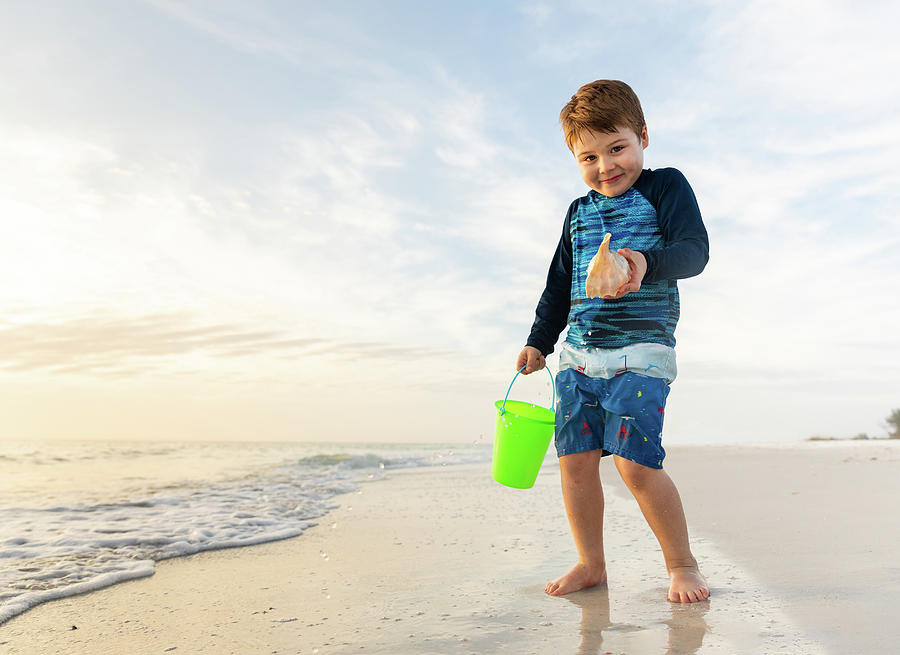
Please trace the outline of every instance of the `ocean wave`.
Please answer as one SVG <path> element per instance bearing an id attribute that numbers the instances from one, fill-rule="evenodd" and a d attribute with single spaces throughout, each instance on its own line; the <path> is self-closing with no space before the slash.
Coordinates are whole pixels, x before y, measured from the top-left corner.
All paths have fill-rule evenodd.
<path id="1" fill-rule="evenodd" d="M 40 502 L 39 495 L 17 506 L 0 508 L 0 624 L 37 604 L 153 574 L 156 561 L 217 549 L 240 547 L 300 536 L 321 517 L 336 507 L 333 497 L 356 490 L 360 483 L 381 479 L 390 469 L 483 461 L 490 456 L 486 448 L 386 447 L 379 453 L 370 448 L 347 448 L 342 452 L 336 448 L 285 458 L 266 467 L 250 466 L 243 474 L 209 483 L 186 480 L 180 483 L 169 481 L 135 496 L 123 485 L 120 497 L 93 502 L 60 502 L 59 494 L 52 502 Z M 206 457 L 208 453 L 170 447 L 166 456 L 160 448 L 147 448 L 148 466 L 159 467 L 161 458 Z M 123 449 L 129 459 L 140 449 Z M 98 452 L 84 454 L 86 458 L 96 462 Z M 31 463 L 36 467 L 47 459 L 35 457 Z M 253 452 L 253 444 L 246 444 L 248 454 Z"/>

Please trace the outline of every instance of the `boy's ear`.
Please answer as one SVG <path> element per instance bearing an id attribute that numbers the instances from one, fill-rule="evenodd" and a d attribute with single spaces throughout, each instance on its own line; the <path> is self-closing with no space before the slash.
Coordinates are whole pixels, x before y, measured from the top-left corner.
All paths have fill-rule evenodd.
<path id="1" fill-rule="evenodd" d="M 642 129 L 641 138 L 641 142 L 642 148 L 648 147 L 649 143 L 648 133 L 646 123 Z"/>

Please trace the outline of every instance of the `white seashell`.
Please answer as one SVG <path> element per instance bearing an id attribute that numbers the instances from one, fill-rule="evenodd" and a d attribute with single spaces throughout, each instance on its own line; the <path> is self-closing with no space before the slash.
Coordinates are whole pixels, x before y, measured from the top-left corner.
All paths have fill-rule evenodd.
<path id="1" fill-rule="evenodd" d="M 621 286 L 628 282 L 630 278 L 630 271 L 628 261 L 621 255 L 609 250 L 610 233 L 606 233 L 605 237 L 596 254 L 589 264 L 585 290 L 588 298 L 598 297 L 603 298 L 610 298 L 615 296 Z"/>

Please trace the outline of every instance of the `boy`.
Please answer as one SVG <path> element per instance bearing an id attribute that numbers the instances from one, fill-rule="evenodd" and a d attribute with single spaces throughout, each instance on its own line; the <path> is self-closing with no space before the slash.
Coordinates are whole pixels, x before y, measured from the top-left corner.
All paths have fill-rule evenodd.
<path id="1" fill-rule="evenodd" d="M 662 466 L 661 432 L 666 395 L 675 376 L 674 331 L 679 315 L 679 297 L 675 280 L 700 274 L 708 259 L 708 239 L 692 189 L 677 169 L 643 170 L 643 151 L 648 145 L 647 129 L 638 98 L 626 83 L 601 79 L 581 87 L 559 114 L 564 134 L 590 192 L 571 203 L 527 344 L 515 364 L 527 374 L 540 370 L 566 324 L 570 326 L 561 353 L 557 379 L 556 437 L 565 506 L 578 554 L 578 563 L 567 573 L 546 585 L 545 592 L 556 597 L 607 581 L 603 543 L 603 493 L 599 475 L 600 457 L 612 454 L 616 466 L 661 545 L 670 579 L 669 601 L 695 602 L 707 599 L 710 591 L 690 550 L 685 518 L 679 494 Z M 610 298 L 588 298 L 585 287 L 588 266 L 607 232 L 628 262 L 630 277 Z"/>

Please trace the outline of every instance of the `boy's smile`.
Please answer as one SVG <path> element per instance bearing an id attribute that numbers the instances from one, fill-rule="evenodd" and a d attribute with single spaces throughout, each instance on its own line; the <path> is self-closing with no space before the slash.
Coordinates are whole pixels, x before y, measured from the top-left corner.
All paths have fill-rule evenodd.
<path id="1" fill-rule="evenodd" d="M 648 145 L 647 129 L 645 125 L 640 137 L 630 128 L 621 126 L 611 133 L 599 133 L 587 131 L 578 136 L 573 143 L 573 150 L 582 178 L 589 187 L 601 194 L 610 197 L 619 196 L 629 189 L 639 177 L 643 168 L 643 151 Z"/>

